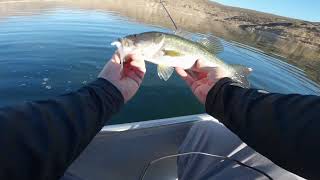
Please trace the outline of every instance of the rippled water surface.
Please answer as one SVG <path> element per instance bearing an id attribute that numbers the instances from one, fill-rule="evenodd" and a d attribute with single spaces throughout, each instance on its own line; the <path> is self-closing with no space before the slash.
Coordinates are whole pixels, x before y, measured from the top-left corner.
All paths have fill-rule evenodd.
<path id="1" fill-rule="evenodd" d="M 39 10 L 35 8 L 36 14 L 29 10 L 25 12 L 23 8 L 15 13 L 0 17 L 0 106 L 17 103 L 28 100 L 44 99 L 75 90 L 89 82 L 94 80 L 103 66 L 111 56 L 116 49 L 109 44 L 117 38 L 129 34 L 153 30 L 167 32 L 171 30 L 139 23 L 117 14 L 117 12 L 97 10 L 93 9 L 71 8 L 63 6 L 55 6 L 51 8 Z M 204 107 L 198 103 L 184 83 L 176 75 L 167 82 L 161 81 L 156 74 L 156 69 L 154 65 L 148 64 L 146 77 L 138 94 L 122 110 L 118 115 L 113 118 L 112 123 L 120 123 L 200 113 L 204 112 Z M 255 70 L 249 79 L 253 87 L 281 93 L 320 94 L 319 86 L 307 78 L 303 71 L 282 61 L 276 57 L 272 57 L 256 49 L 236 43 L 222 40 L 226 49 L 218 56 L 229 63 L 243 64 L 251 67 Z"/>

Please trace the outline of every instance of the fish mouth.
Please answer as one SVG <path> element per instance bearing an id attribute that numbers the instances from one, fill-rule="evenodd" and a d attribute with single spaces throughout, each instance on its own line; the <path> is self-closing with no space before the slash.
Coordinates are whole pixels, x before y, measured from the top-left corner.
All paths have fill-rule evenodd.
<path id="1" fill-rule="evenodd" d="M 122 44 L 122 40 L 123 41 L 121 38 L 116 39 L 118 40 L 112 42 L 111 45 L 114 46 L 115 46 L 119 49 Z"/>
<path id="2" fill-rule="evenodd" d="M 112 46 L 116 46 L 119 50 L 120 45 L 121 47 L 121 42 L 117 41 L 113 41 L 111 44 Z"/>

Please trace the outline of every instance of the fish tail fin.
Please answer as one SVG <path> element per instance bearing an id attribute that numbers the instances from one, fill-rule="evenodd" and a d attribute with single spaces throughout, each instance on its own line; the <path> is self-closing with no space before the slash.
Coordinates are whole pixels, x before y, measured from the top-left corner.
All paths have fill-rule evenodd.
<path id="1" fill-rule="evenodd" d="M 247 78 L 250 74 L 252 72 L 252 68 L 247 67 L 242 65 L 235 64 L 231 64 L 233 65 L 229 65 L 235 70 L 235 73 L 233 79 L 237 81 L 242 85 L 247 88 L 250 87 L 250 83 Z"/>

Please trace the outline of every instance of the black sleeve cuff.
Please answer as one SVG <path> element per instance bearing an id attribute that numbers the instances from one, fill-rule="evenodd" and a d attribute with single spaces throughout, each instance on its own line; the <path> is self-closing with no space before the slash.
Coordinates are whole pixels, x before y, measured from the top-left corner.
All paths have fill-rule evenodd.
<path id="1" fill-rule="evenodd" d="M 100 90 L 96 91 L 99 95 L 103 97 L 102 99 L 104 100 L 108 100 L 107 104 L 112 103 L 112 106 L 113 112 L 118 112 L 123 105 L 124 103 L 124 98 L 122 94 L 119 89 L 112 84 L 112 83 L 107 80 L 103 78 L 97 78 L 96 80 L 90 83 L 87 87 Z M 102 105 L 104 105 L 103 103 Z"/>
<path id="2" fill-rule="evenodd" d="M 215 102 L 216 97 L 217 97 L 219 92 L 222 88 L 223 86 L 232 84 L 236 83 L 231 79 L 226 77 L 219 80 L 210 90 L 207 95 L 205 104 L 205 108 L 207 113 L 210 114 L 212 113 L 212 108 Z"/>

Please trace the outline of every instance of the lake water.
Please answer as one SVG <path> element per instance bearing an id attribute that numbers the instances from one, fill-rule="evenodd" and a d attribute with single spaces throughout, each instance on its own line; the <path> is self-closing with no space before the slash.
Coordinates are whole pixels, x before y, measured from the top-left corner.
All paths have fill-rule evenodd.
<path id="1" fill-rule="evenodd" d="M 55 6 L 51 8 L 45 8 L 40 11 L 38 6 L 33 10 L 21 8 L 14 13 L 10 13 L 0 16 L 0 106 L 10 105 L 24 101 L 44 99 L 75 90 L 89 82 L 94 80 L 103 66 L 113 54 L 116 49 L 109 44 L 114 40 L 125 35 L 147 31 L 157 31 L 170 32 L 169 29 L 140 23 L 129 19 L 113 11 L 104 11 L 93 9 L 71 8 L 67 6 Z M 135 97 L 123 108 L 121 112 L 112 119 L 112 124 L 147 120 L 200 113 L 204 113 L 204 107 L 197 101 L 183 81 L 175 75 L 165 83 L 156 76 L 156 67 L 151 64 L 147 64 L 147 74 L 141 88 Z M 222 39 L 225 49 L 223 53 L 219 54 L 219 57 L 229 63 L 243 64 L 253 68 L 253 72 L 249 79 L 253 87 L 281 93 L 296 93 L 320 95 L 320 87 L 308 78 L 303 71 L 282 61 L 280 57 L 268 55 L 261 51 L 238 43 L 228 42 Z M 10 8 L 1 11 L 11 12 Z"/>

